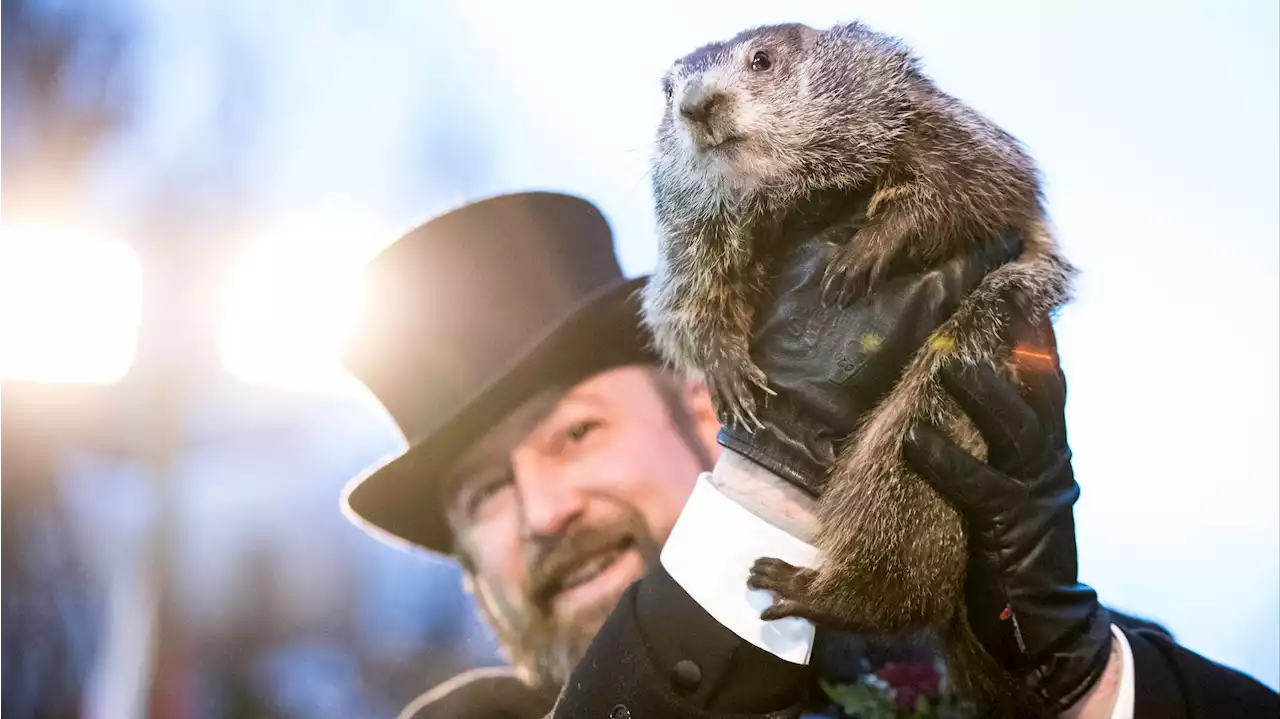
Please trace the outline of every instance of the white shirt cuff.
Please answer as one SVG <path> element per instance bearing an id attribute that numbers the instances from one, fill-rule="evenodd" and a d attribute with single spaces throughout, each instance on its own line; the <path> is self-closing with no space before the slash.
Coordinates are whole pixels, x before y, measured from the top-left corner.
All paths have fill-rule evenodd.
<path id="1" fill-rule="evenodd" d="M 1112 623 L 1111 630 L 1113 635 L 1120 644 L 1122 655 L 1122 672 L 1115 705 L 1111 715 L 1111 719 L 1133 719 L 1135 699 L 1134 694 L 1134 662 L 1131 648 L 1123 631 Z"/>
<path id="2" fill-rule="evenodd" d="M 797 566 L 816 567 L 821 559 L 819 550 L 758 517 L 719 491 L 710 481 L 710 473 L 703 473 L 698 478 L 689 499 L 664 545 L 660 561 L 672 578 L 717 621 L 746 641 L 792 663 L 805 664 L 809 663 L 814 637 L 814 626 L 808 621 L 797 617 L 765 622 L 758 615 L 774 601 L 772 592 L 749 589 L 746 584 L 751 567 L 759 557 L 774 557 Z"/>

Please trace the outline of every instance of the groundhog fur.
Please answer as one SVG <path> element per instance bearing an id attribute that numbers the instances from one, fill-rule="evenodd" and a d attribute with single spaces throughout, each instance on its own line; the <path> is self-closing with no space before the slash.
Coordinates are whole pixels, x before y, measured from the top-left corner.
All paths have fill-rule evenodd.
<path id="1" fill-rule="evenodd" d="M 819 31 L 799 24 L 759 27 L 702 47 L 675 62 L 661 82 L 667 101 L 650 167 L 660 241 L 658 263 L 641 299 L 656 348 L 671 364 L 706 381 L 722 422 L 755 423 L 755 390 L 771 393 L 766 377 L 749 358 L 748 344 L 757 304 L 765 294 L 774 248 L 788 239 L 782 229 L 795 209 L 820 193 L 868 193 L 868 222 L 835 251 L 823 277 L 822 300 L 842 306 L 875 289 L 890 272 L 923 270 L 1006 231 L 1020 232 L 1025 240 L 1020 256 L 990 272 L 909 362 L 896 384 L 841 447 L 818 505 L 823 562 L 818 570 L 804 570 L 764 557 L 753 570 L 750 585 L 775 591 L 775 603 L 761 615 L 765 620 L 797 615 L 860 633 L 931 634 L 946 648 L 950 682 L 981 705 L 1025 715 L 1043 710 L 977 643 L 964 616 L 963 586 L 967 553 L 962 517 L 902 461 L 903 437 L 918 420 L 930 421 L 982 460 L 987 451 L 973 425 L 944 393 L 936 376 L 944 360 L 991 364 L 1016 382 L 1018 376 L 1007 330 L 1011 317 L 1046 318 L 1069 300 L 1074 269 L 1059 253 L 1044 206 L 1039 169 L 1017 139 L 933 84 L 910 49 L 897 40 L 854 22 Z"/>

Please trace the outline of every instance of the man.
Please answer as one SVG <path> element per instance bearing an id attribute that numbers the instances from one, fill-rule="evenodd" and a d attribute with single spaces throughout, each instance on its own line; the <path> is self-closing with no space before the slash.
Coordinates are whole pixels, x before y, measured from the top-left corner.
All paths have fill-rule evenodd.
<path id="1" fill-rule="evenodd" d="M 807 241 L 784 264 L 777 299 L 763 314 L 752 348 L 781 393 L 765 410 L 766 429 L 750 434 L 720 427 L 703 390 L 659 370 L 638 324 L 635 291 L 642 281 L 621 278 L 607 224 L 591 204 L 562 194 L 530 193 L 491 198 L 446 214 L 406 235 L 372 262 L 365 279 L 375 295 L 343 362 L 386 407 L 412 444 L 409 452 L 353 483 L 344 497 L 348 511 L 380 536 L 458 557 L 479 604 L 513 661 L 518 680 L 489 669 L 432 691 L 408 708 L 404 716 L 541 716 L 555 704 L 556 716 L 793 716 L 804 701 L 815 637 L 813 626 L 797 619 L 765 624 L 740 578 L 755 556 L 780 556 L 799 565 L 812 561 L 810 508 L 835 442 L 882 393 L 910 355 L 988 268 L 1017 253 L 1013 237 L 920 278 L 906 278 L 846 312 L 825 311 L 815 300 L 824 243 Z M 1060 420 L 1062 400 L 1049 381 L 1031 405 L 991 377 L 955 375 L 948 383 L 993 447 L 990 464 L 964 461 L 948 443 L 922 426 L 909 442 L 909 459 L 967 516 L 975 542 L 968 603 L 976 633 L 993 655 L 1063 713 L 1099 717 L 1221 710 L 1230 699 L 1274 708 L 1274 695 L 1250 679 L 1197 657 L 1151 629 L 1112 627 L 1113 618 L 1076 579 L 1070 509 L 1075 497 Z M 883 339 L 870 351 L 851 350 L 837 339 L 874 325 Z M 1032 325 L 1025 334 L 1043 353 L 1052 351 L 1051 331 Z"/>
<path id="2" fill-rule="evenodd" d="M 390 247 L 371 265 L 366 281 L 370 311 L 346 357 L 347 365 L 378 397 L 419 448 L 354 485 L 345 498 L 348 509 L 378 533 L 456 557 L 467 571 L 468 584 L 523 681 L 548 693 L 545 710 L 622 592 L 654 560 L 700 473 L 711 468 L 719 448 L 714 439 L 719 427 L 704 389 L 659 369 L 638 325 L 634 295 L 642 281 L 623 279 L 614 256 L 610 229 L 594 207 L 576 198 L 546 193 L 495 197 L 437 218 Z"/>

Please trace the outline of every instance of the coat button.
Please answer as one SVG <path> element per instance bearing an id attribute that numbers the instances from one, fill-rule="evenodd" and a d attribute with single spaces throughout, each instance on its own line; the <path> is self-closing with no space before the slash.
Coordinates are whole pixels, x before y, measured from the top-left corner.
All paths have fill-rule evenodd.
<path id="1" fill-rule="evenodd" d="M 618 704 L 610 711 L 610 719 L 631 719 L 631 715 L 629 709 L 624 705 Z"/>
<path id="2" fill-rule="evenodd" d="M 696 689 L 701 680 L 701 670 L 698 664 L 690 660 L 680 660 L 673 665 L 671 672 L 672 681 L 678 689 L 684 692 L 690 692 Z"/>

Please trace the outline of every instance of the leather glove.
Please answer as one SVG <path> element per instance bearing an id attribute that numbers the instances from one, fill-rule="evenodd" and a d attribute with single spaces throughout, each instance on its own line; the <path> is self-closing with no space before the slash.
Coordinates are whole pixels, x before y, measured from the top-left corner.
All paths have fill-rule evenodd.
<path id="1" fill-rule="evenodd" d="M 756 320 L 749 345 L 752 359 L 765 374 L 776 396 L 766 397 L 757 392 L 757 416 L 765 427 L 752 429 L 727 423 L 717 436 L 720 444 L 748 458 L 817 498 L 839 443 L 852 432 L 857 422 L 891 387 L 915 351 L 954 311 L 963 297 L 991 270 L 1019 255 L 1023 238 L 1010 233 L 925 273 L 891 268 L 889 277 L 874 293 L 861 297 L 843 309 L 825 306 L 821 299 L 821 283 L 831 253 L 866 222 L 867 196 L 830 203 L 816 204 L 797 214 L 791 226 L 784 229 L 785 250 L 779 255 L 770 294 L 756 308 Z"/>
<path id="2" fill-rule="evenodd" d="M 988 446 L 987 462 L 979 461 L 927 424 L 916 425 L 903 448 L 906 458 L 967 521 L 970 549 L 965 591 L 969 622 L 982 645 L 1008 669 L 1025 678 L 1029 686 L 1059 712 L 1071 707 L 1094 683 L 1105 669 L 1112 639 L 1109 612 L 1098 603 L 1096 593 L 1077 579 L 1077 556 L 1072 507 L 1081 492 L 1072 472 L 1064 415 L 1065 380 L 1059 366 L 1052 328 L 1047 319 L 1038 324 L 1015 327 L 1015 351 L 1022 391 L 987 367 L 944 366 L 942 379 L 944 386 L 979 430 Z"/>

